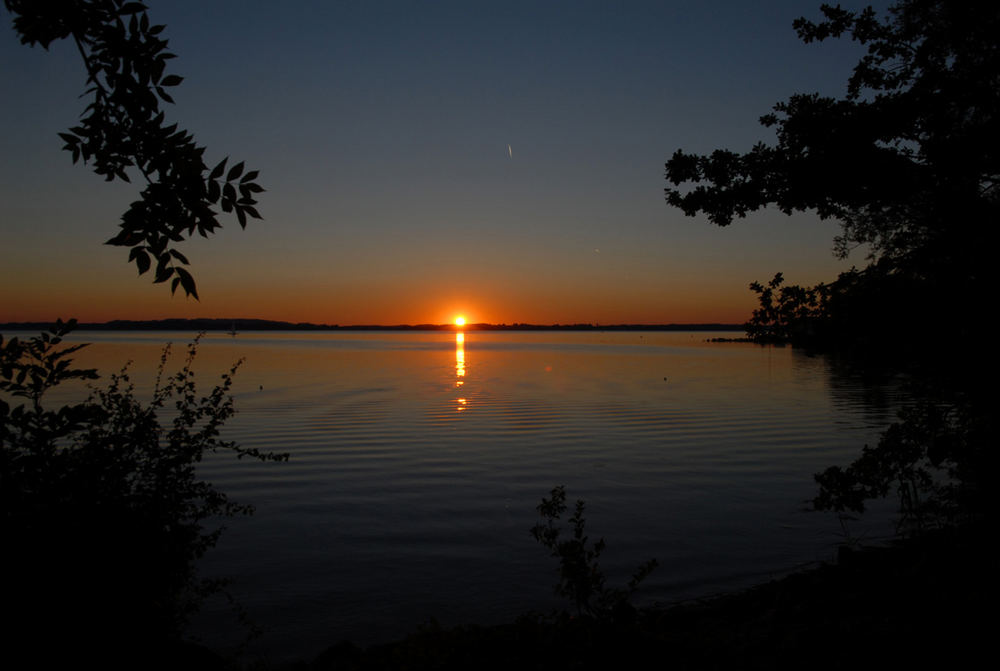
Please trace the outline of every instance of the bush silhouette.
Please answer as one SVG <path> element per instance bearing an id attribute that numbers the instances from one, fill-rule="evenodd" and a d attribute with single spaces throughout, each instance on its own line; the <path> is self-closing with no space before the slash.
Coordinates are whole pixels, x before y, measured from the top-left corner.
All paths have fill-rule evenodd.
<path id="1" fill-rule="evenodd" d="M 61 347 L 62 339 L 74 325 L 59 323 L 50 331 L 25 342 L 15 338 L 0 342 L 0 393 L 28 401 L 15 406 L 0 398 L 0 479 L 4 574 L 12 585 L 5 595 L 5 611 L 16 613 L 14 642 L 23 643 L 50 636 L 89 649 L 99 641 L 114 638 L 116 647 L 172 644 L 179 640 L 184 624 L 203 598 L 221 585 L 197 579 L 194 563 L 218 541 L 224 518 L 252 512 L 252 507 L 234 502 L 210 483 L 198 477 L 197 466 L 208 452 L 229 452 L 262 460 L 285 460 L 287 455 L 248 450 L 220 437 L 222 426 L 235 412 L 229 391 L 240 361 L 222 375 L 221 382 L 205 395 L 198 393 L 193 368 L 198 339 L 190 344 L 183 367 L 174 374 L 165 373 L 171 347 L 164 348 L 152 399 L 146 404 L 137 398 L 126 367 L 82 403 L 51 410 L 44 407 L 45 394 L 68 380 L 96 378 L 93 370 L 73 369 L 68 355 L 83 346 Z"/>
<path id="2" fill-rule="evenodd" d="M 531 535 L 550 551 L 551 555 L 559 560 L 559 580 L 555 588 L 556 594 L 572 600 L 577 616 L 589 616 L 599 620 L 620 619 L 626 613 L 633 612 L 628 601 L 640 583 L 657 565 L 656 559 L 652 559 L 642 564 L 627 584 L 626 589 L 607 587 L 604 573 L 599 564 L 599 559 L 606 545 L 603 537 L 591 545 L 585 532 L 584 501 L 580 500 L 576 502 L 573 515 L 569 519 L 570 530 L 569 538 L 562 535 L 563 530 L 556 524 L 567 510 L 565 486 L 557 486 L 551 492 L 549 499 L 543 498 L 537 509 L 544 521 L 531 528 Z"/>

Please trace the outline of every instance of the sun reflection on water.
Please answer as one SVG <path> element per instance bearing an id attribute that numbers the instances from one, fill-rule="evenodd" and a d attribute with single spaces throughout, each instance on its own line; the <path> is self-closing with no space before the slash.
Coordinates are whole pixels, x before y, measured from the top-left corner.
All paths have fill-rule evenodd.
<path id="1" fill-rule="evenodd" d="M 456 336 L 456 388 L 461 388 L 464 383 L 464 379 L 466 372 L 464 340 L 465 340 L 464 332 L 458 332 Z M 467 403 L 466 398 L 457 398 L 457 403 L 456 410 L 460 412 L 466 409 Z"/>

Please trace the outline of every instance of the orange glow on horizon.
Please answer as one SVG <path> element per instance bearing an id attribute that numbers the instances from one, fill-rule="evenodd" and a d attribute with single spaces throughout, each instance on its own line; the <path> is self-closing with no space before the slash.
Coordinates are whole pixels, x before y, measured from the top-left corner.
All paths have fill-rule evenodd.
<path id="1" fill-rule="evenodd" d="M 67 280 L 64 285 L 50 278 L 30 274 L 8 275 L 0 285 L 0 322 L 51 322 L 57 317 L 76 318 L 81 322 L 209 318 L 230 320 L 259 319 L 345 326 L 362 325 L 444 324 L 457 331 L 472 328 L 473 323 L 502 324 L 650 324 L 719 322 L 737 324 L 745 322 L 756 305 L 755 297 L 744 289 L 745 282 L 718 282 L 718 286 L 686 285 L 682 291 L 651 284 L 597 293 L 571 286 L 559 291 L 536 286 L 530 289 L 473 287 L 476 313 L 468 313 L 469 296 L 438 298 L 446 290 L 440 287 L 322 286 L 298 286 L 290 283 L 271 286 L 248 280 L 246 284 L 213 282 L 206 276 L 199 278 L 200 301 L 174 296 L 160 286 L 140 282 L 106 282 L 99 276 L 92 284 Z M 7 274 L 7 268 L 0 268 L 0 278 Z"/>

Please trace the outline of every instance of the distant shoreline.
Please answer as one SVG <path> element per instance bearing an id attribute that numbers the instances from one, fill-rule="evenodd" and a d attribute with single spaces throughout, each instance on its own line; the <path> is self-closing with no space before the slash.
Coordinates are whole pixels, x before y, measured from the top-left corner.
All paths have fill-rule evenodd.
<path id="1" fill-rule="evenodd" d="M 164 319 L 160 320 L 116 320 L 99 323 L 78 323 L 75 330 L 98 331 L 204 331 L 208 332 L 275 331 L 681 331 L 743 331 L 743 325 L 713 323 L 691 324 L 570 324 L 537 325 L 524 323 L 504 324 L 469 324 L 459 327 L 452 324 L 384 325 L 336 325 L 288 322 L 256 319 Z M 53 322 L 10 322 L 0 324 L 0 332 L 11 331 L 37 331 L 49 329 Z"/>

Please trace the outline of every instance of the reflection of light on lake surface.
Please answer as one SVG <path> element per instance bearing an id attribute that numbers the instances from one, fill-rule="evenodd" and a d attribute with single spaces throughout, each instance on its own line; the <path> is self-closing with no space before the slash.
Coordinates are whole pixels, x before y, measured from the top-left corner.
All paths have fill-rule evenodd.
<path id="1" fill-rule="evenodd" d="M 458 378 L 456 382 L 456 387 L 461 387 L 464 383 L 463 378 L 466 374 L 464 342 L 465 338 L 464 333 L 461 332 L 456 335 L 456 377 Z M 467 398 L 458 398 L 456 401 L 456 410 L 460 412 L 466 409 L 467 403 Z"/>

